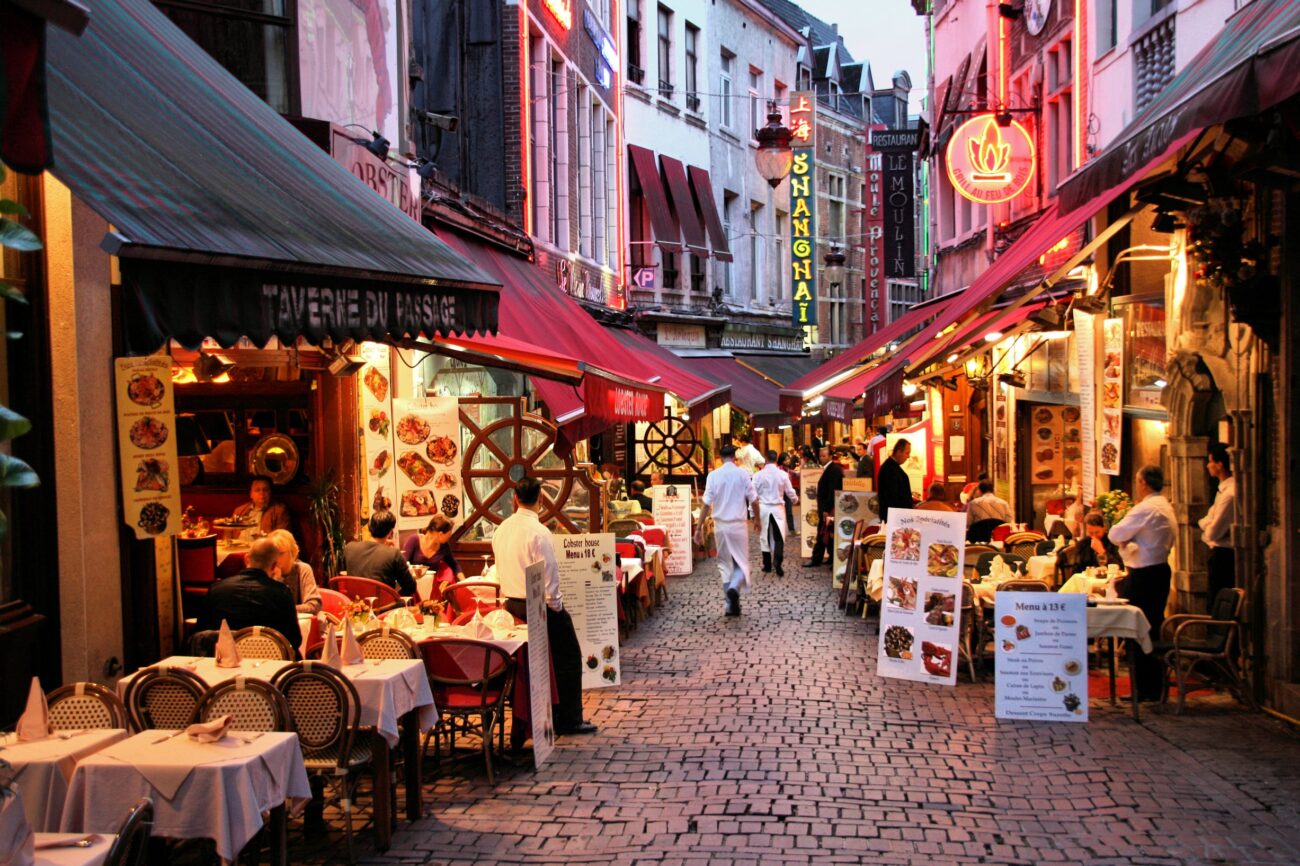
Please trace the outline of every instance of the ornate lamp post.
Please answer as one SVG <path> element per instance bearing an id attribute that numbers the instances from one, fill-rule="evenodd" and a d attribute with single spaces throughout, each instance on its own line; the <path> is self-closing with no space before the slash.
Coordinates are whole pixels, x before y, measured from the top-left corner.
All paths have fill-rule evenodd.
<path id="1" fill-rule="evenodd" d="M 768 123 L 763 127 L 755 131 L 755 138 L 759 144 L 756 154 L 756 165 L 761 176 L 774 188 L 789 174 L 793 161 L 790 130 L 782 123 L 781 115 L 774 101 L 769 101 Z"/>

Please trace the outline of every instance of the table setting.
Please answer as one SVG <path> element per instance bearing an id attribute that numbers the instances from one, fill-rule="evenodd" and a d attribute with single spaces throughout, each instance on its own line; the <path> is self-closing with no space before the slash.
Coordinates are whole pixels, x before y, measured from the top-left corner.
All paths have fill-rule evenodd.
<path id="1" fill-rule="evenodd" d="M 106 861 L 109 851 L 116 838 L 114 834 L 35 832 L 34 837 L 34 866 L 99 866 Z"/>
<path id="2" fill-rule="evenodd" d="M 54 832 L 59 827 L 69 783 L 78 762 L 128 737 L 125 729 L 92 729 L 56 733 L 36 741 L 20 741 L 15 734 L 0 735 L 0 758 L 10 764 L 12 781 L 23 792 L 23 807 L 32 828 L 38 832 Z"/>

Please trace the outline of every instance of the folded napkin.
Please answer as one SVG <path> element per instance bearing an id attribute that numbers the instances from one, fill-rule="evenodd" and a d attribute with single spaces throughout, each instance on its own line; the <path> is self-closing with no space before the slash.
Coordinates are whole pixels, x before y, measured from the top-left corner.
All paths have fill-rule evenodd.
<path id="1" fill-rule="evenodd" d="M 495 636 L 491 627 L 483 618 L 480 612 L 476 612 L 470 622 L 466 624 L 466 631 L 471 637 L 482 640 L 492 640 Z"/>
<path id="2" fill-rule="evenodd" d="M 30 688 L 26 709 L 17 724 L 16 730 L 18 741 L 31 741 L 44 739 L 50 736 L 53 731 L 48 719 L 48 710 L 45 696 L 41 688 L 39 678 L 33 677 Z"/>
<path id="3" fill-rule="evenodd" d="M 338 669 L 342 667 L 342 662 L 340 656 L 335 624 L 331 623 L 328 627 L 325 634 L 321 657 L 321 662 L 334 668 Z"/>
<path id="4" fill-rule="evenodd" d="M 487 615 L 483 616 L 483 620 L 491 629 L 512 629 L 515 625 L 515 619 L 509 612 L 503 609 L 498 609 L 489 612 Z"/>
<path id="5" fill-rule="evenodd" d="M 203 743 L 214 743 L 223 739 L 232 722 L 233 717 L 229 715 L 223 715 L 206 722 L 193 724 L 188 727 L 185 732 L 187 736 L 191 741 Z"/>
<path id="6" fill-rule="evenodd" d="M 220 626 L 219 635 L 215 649 L 216 666 L 225 668 L 240 667 L 241 659 L 230 628 L 227 621 L 223 619 Z"/>
<path id="7" fill-rule="evenodd" d="M 341 660 L 343 665 L 356 665 L 363 664 L 365 660 L 363 653 L 355 638 L 350 620 L 344 620 L 344 634 L 341 651 Z"/>

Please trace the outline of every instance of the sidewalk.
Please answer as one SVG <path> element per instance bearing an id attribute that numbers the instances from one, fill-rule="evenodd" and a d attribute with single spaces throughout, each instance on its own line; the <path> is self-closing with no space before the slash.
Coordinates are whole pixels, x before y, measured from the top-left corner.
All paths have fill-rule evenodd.
<path id="1" fill-rule="evenodd" d="M 596 736 L 562 738 L 551 762 L 537 772 L 501 768 L 496 788 L 487 785 L 479 762 L 464 763 L 427 787 L 429 818 L 399 826 L 391 851 L 364 859 L 369 863 L 709 863 L 1300 864 L 1300 737 L 1263 715 L 1245 713 L 1226 701 L 1192 702 L 1184 716 L 1144 709 L 1141 726 L 1107 703 L 1093 700 L 1087 726 L 995 722 L 992 686 L 960 680 L 956 688 L 925 687 L 875 677 L 875 626 L 837 610 L 826 567 L 809 575 L 790 567 L 784 580 L 759 573 L 739 619 L 725 618 L 714 562 L 708 560 L 689 577 L 670 579 L 670 599 L 633 634 L 623 651 L 623 686 L 587 694 L 588 716 L 601 727 Z"/>

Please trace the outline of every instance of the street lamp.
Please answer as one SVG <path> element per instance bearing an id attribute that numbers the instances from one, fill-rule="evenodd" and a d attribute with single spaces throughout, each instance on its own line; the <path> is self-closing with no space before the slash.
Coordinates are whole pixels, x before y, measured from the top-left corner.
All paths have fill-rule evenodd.
<path id="1" fill-rule="evenodd" d="M 829 284 L 836 287 L 841 286 L 844 282 L 846 257 L 842 249 L 837 245 L 833 245 L 824 257 L 824 268 L 823 272 Z"/>
<path id="2" fill-rule="evenodd" d="M 755 159 L 759 173 L 774 189 L 789 174 L 793 161 L 790 130 L 782 123 L 782 118 L 774 100 L 769 102 L 768 124 L 754 132 L 758 145 Z"/>

